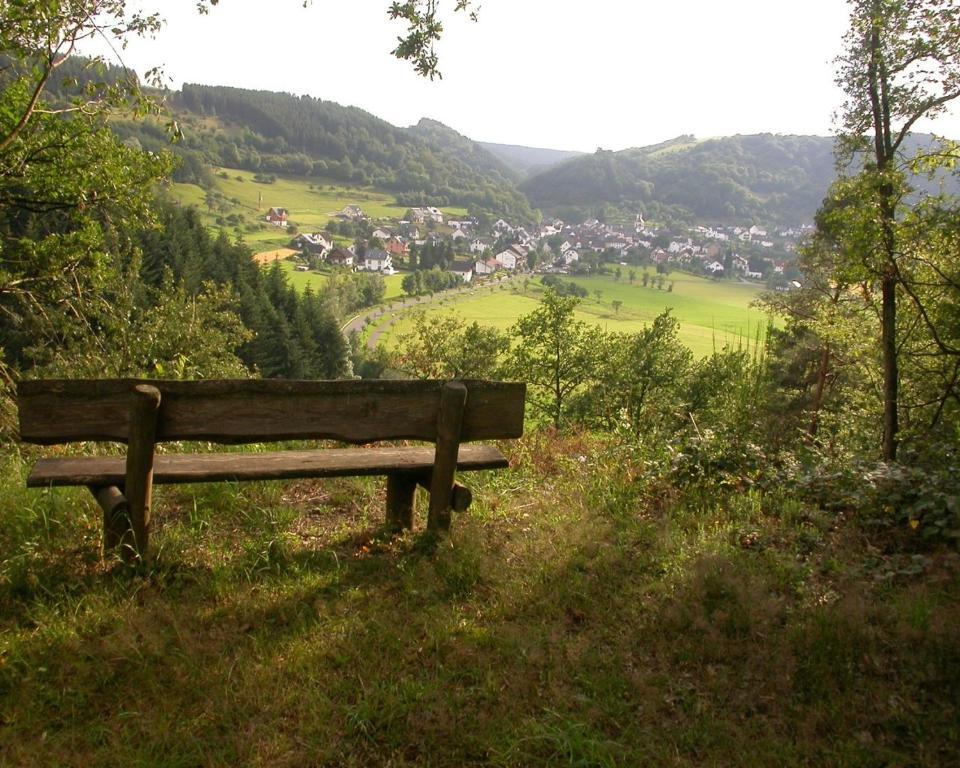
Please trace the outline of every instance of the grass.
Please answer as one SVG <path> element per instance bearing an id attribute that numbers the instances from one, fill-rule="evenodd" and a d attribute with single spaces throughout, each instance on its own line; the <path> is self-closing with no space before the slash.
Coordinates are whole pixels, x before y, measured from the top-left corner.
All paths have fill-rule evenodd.
<path id="1" fill-rule="evenodd" d="M 477 501 L 437 547 L 414 534 L 389 540 L 377 534 L 383 506 L 382 481 L 366 480 L 161 488 L 155 505 L 157 561 L 135 576 L 113 571 L 97 558 L 98 516 L 86 491 L 26 491 L 21 486 L 26 460 L 4 454 L 0 519 L 0 764 L 77 766 L 390 765 L 398 766 L 877 765 L 941 766 L 952 762 L 960 729 L 957 692 L 960 688 L 960 567 L 955 554 L 929 553 L 921 573 L 899 567 L 904 557 L 867 541 L 854 520 L 759 491 L 723 494 L 660 488 L 655 494 L 635 479 L 631 457 L 594 438 L 534 433 L 507 446 L 514 468 L 469 477 Z"/>
<path id="2" fill-rule="evenodd" d="M 649 324 L 663 310 L 670 308 L 681 323 L 680 337 L 698 356 L 705 356 L 727 344 L 735 345 L 751 341 L 766 328 L 767 317 L 750 305 L 759 294 L 757 287 L 736 283 L 715 281 L 676 272 L 667 280 L 674 283 L 673 292 L 642 286 L 639 279 L 633 284 L 623 280 L 618 282 L 608 277 L 572 278 L 590 292 L 577 309 L 576 318 L 612 331 L 634 332 Z M 467 321 L 506 330 L 521 316 L 535 309 L 542 291 L 537 280 L 531 282 L 526 293 L 522 292 L 522 280 L 514 283 L 515 290 L 483 287 L 430 306 L 429 312 L 453 311 Z M 389 346 L 402 333 L 410 328 L 411 319 L 400 319 L 382 338 Z M 623 302 L 618 311 L 613 308 L 613 301 Z M 600 290 L 599 301 L 594 293 Z"/>
<path id="3" fill-rule="evenodd" d="M 227 223 L 228 230 L 242 233 L 242 238 L 256 250 L 268 250 L 286 245 L 291 238 L 288 233 L 261 221 L 271 207 L 287 208 L 291 220 L 303 232 L 318 231 L 346 205 L 359 205 L 370 218 L 381 220 L 402 218 L 409 206 L 398 205 L 393 194 L 367 187 L 350 186 L 324 179 L 278 176 L 274 183 L 264 184 L 255 181 L 253 172 L 225 168 L 216 170 L 214 189 L 224 197 L 222 209 L 208 211 L 205 190 L 196 185 L 175 183 L 171 187 L 171 196 L 182 204 L 197 206 L 208 226 L 215 229 L 221 226 L 216 219 L 237 215 L 243 221 L 238 229 Z M 442 209 L 447 215 L 458 217 L 467 214 L 464 208 L 450 207 Z"/>

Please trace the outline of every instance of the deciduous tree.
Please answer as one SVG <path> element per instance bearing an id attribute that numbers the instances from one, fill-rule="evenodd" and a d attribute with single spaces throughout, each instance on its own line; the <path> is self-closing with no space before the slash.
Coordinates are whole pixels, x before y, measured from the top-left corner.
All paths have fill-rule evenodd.
<path id="1" fill-rule="evenodd" d="M 840 162 L 865 162 L 858 181 L 860 196 L 858 203 L 867 212 L 854 214 L 854 218 L 864 224 L 864 238 L 852 254 L 871 273 L 881 292 L 880 321 L 883 368 L 883 459 L 890 461 L 896 459 L 899 427 L 899 359 L 898 302 L 910 279 L 904 274 L 903 243 L 899 222 L 907 189 L 903 172 L 916 158 L 904 157 L 905 142 L 918 121 L 935 117 L 960 95 L 960 7 L 952 0 L 851 0 L 850 26 L 845 39 L 845 52 L 840 58 L 837 81 L 847 96 L 841 115 Z"/>

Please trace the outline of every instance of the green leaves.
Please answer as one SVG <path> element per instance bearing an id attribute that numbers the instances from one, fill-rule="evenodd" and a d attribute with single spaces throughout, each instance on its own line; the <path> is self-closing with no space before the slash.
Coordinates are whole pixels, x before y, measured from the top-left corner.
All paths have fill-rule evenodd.
<path id="1" fill-rule="evenodd" d="M 441 38 L 444 26 L 438 17 L 438 7 L 443 0 L 406 0 L 402 2 L 395 0 L 390 6 L 388 13 L 391 20 L 399 20 L 407 23 L 407 31 L 405 36 L 398 37 L 398 46 L 391 52 L 398 58 L 411 61 L 417 74 L 431 79 L 443 77 L 438 68 L 439 60 L 435 50 L 435 45 Z M 456 0 L 453 11 L 460 12 L 469 10 L 473 0 Z M 470 11 L 470 18 L 475 21 L 477 17 L 476 11 Z"/>

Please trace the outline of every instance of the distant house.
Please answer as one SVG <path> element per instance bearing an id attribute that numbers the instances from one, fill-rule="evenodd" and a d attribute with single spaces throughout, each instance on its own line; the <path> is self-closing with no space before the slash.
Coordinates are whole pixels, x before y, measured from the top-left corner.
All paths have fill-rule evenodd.
<path id="1" fill-rule="evenodd" d="M 476 238 L 471 241 L 469 248 L 472 254 L 481 254 L 490 247 L 490 243 L 480 238 Z"/>
<path id="2" fill-rule="evenodd" d="M 495 259 L 489 259 L 485 260 L 477 260 L 474 264 L 474 272 L 477 276 L 494 274 L 493 273 L 497 270 L 500 265 Z"/>
<path id="3" fill-rule="evenodd" d="M 357 259 L 357 267 L 365 271 L 381 272 L 392 271 L 392 256 L 383 249 L 374 248 L 367 250 L 363 257 Z"/>
<path id="4" fill-rule="evenodd" d="M 511 248 L 498 253 L 495 257 L 495 261 L 503 268 L 511 271 L 516 269 L 518 260 L 518 255 Z"/>
<path id="5" fill-rule="evenodd" d="M 562 258 L 565 265 L 568 266 L 579 261 L 579 253 L 575 248 L 570 248 L 562 253 Z"/>
<path id="6" fill-rule="evenodd" d="M 711 273 L 715 275 L 724 272 L 724 268 L 723 264 L 718 261 L 714 261 L 705 265 L 705 269 Z"/>
<path id="7" fill-rule="evenodd" d="M 384 240 L 384 249 L 393 256 L 406 256 L 408 252 L 408 247 L 404 241 L 394 236 Z"/>
<path id="8" fill-rule="evenodd" d="M 337 214 L 341 217 L 352 220 L 361 220 L 367 218 L 367 216 L 359 206 L 355 205 L 347 205 Z"/>
<path id="9" fill-rule="evenodd" d="M 354 263 L 354 255 L 351 251 L 341 248 L 336 248 L 326 254 L 326 261 L 330 264 L 336 266 L 351 267 Z"/>
<path id="10" fill-rule="evenodd" d="M 376 238 L 384 242 L 392 237 L 392 233 L 388 231 L 381 228 L 376 228 L 371 234 L 371 238 Z"/>
<path id="11" fill-rule="evenodd" d="M 291 242 L 292 246 L 301 250 L 306 253 L 321 255 L 333 247 L 331 242 L 321 233 L 314 233 L 310 234 L 298 234 Z"/>
<path id="12" fill-rule="evenodd" d="M 276 227 L 288 227 L 288 213 L 285 208 L 271 207 L 265 217 L 266 221 Z"/>
<path id="13" fill-rule="evenodd" d="M 474 265 L 475 264 L 469 263 L 456 262 L 451 266 L 449 271 L 460 276 L 464 283 L 471 283 L 473 275 Z"/>
<path id="14" fill-rule="evenodd" d="M 758 271 L 752 271 L 748 269 L 745 272 L 745 277 L 749 279 L 755 279 L 759 280 L 763 278 L 763 273 Z"/>
<path id="15" fill-rule="evenodd" d="M 419 207 L 409 209 L 406 213 L 404 218 L 416 224 L 423 224 L 427 222 L 433 222 L 439 224 L 443 224 L 443 215 L 441 211 L 434 207 Z"/>

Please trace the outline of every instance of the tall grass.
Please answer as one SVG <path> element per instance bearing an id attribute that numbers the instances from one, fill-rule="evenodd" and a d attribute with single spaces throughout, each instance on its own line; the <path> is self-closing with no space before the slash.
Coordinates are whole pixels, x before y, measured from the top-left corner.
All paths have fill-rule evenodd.
<path id="1" fill-rule="evenodd" d="M 847 518 L 772 491 L 663 486 L 644 469 L 648 448 L 538 431 L 505 447 L 515 464 L 510 470 L 467 476 L 477 501 L 440 543 L 414 534 L 382 535 L 383 483 L 368 479 L 160 488 L 156 508 L 156 556 L 150 567 L 130 574 L 98 559 L 99 517 L 87 493 L 26 491 L 21 486 L 26 460 L 4 455 L 0 521 L 0 765 L 338 766 L 949 765 L 958 735 L 960 592 L 957 557 L 929 551 L 918 571 L 908 555 L 880 550 Z"/>

